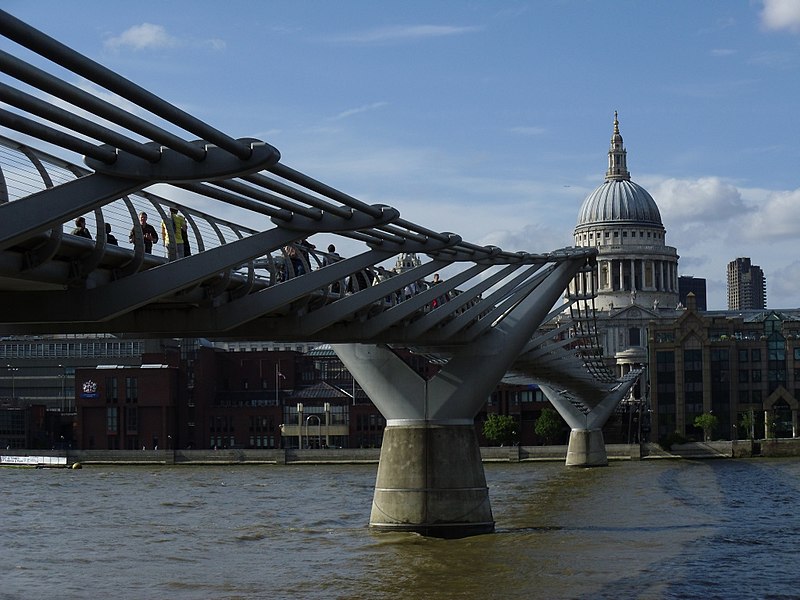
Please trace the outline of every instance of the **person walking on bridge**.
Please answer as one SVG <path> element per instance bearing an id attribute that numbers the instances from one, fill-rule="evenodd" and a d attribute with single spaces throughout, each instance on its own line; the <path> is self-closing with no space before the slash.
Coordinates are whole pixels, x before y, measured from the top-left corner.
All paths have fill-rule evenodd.
<path id="1" fill-rule="evenodd" d="M 170 207 L 170 213 L 174 234 L 174 244 L 171 243 L 170 231 L 165 222 L 161 223 L 162 238 L 167 252 L 168 260 L 172 261 L 184 257 L 184 237 L 186 233 L 186 223 L 185 219 L 178 211 L 177 207 Z"/>

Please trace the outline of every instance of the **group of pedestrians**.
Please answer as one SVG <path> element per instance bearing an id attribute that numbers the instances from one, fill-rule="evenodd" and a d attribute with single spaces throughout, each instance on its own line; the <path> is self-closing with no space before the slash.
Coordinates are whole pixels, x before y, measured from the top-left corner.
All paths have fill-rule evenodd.
<path id="1" fill-rule="evenodd" d="M 139 223 L 132 228 L 129 235 L 129 242 L 135 244 L 137 235 L 140 231 L 146 253 L 152 253 L 153 245 L 162 239 L 170 262 L 191 255 L 185 216 L 180 214 L 177 207 L 170 207 L 171 228 L 162 220 L 160 239 L 156 230 L 148 221 L 148 214 L 143 211 L 139 213 Z M 302 238 L 299 242 L 287 245 L 282 249 L 286 259 L 282 275 L 284 280 L 294 276 L 303 275 L 311 270 L 310 255 L 317 247 L 306 238 Z M 380 267 L 371 268 L 367 267 L 347 277 L 345 281 L 345 289 L 347 293 L 353 293 L 384 281 L 392 274 Z M 442 283 L 440 276 L 437 272 L 430 283 L 420 280 L 408 284 L 402 291 L 397 293 L 398 300 L 411 298 L 432 286 Z M 343 260 L 331 243 L 319 261 L 320 268 Z M 76 219 L 72 235 L 93 239 L 87 227 L 85 218 L 81 216 Z M 106 243 L 118 246 L 118 241 L 111 233 L 111 224 L 105 223 Z M 449 299 L 446 293 L 432 300 L 431 308 L 436 308 Z M 334 282 L 330 287 L 331 293 L 338 294 L 342 292 L 340 282 Z"/>
<path id="2" fill-rule="evenodd" d="M 80 217 L 75 220 L 75 227 L 71 232 L 71 234 L 88 239 L 93 239 L 91 234 L 86 226 L 86 222 L 84 217 Z M 115 236 L 111 234 L 111 225 L 105 222 L 106 244 L 118 245 L 118 242 Z"/>
<path id="3" fill-rule="evenodd" d="M 148 214 L 143 211 L 139 213 L 139 223 L 130 230 L 129 237 L 129 242 L 135 245 L 137 235 L 140 231 L 143 240 L 145 253 L 152 253 L 153 245 L 162 239 L 166 249 L 167 256 L 170 261 L 185 257 L 191 254 L 186 218 L 180 214 L 177 207 L 170 207 L 171 229 L 163 220 L 161 224 L 161 239 L 154 227 L 148 221 Z M 86 219 L 82 216 L 75 219 L 75 226 L 70 234 L 92 240 L 92 236 L 86 225 Z M 111 232 L 111 224 L 105 223 L 106 244 L 118 245 L 117 239 Z M 174 232 L 174 245 L 172 241 L 172 232 Z"/>

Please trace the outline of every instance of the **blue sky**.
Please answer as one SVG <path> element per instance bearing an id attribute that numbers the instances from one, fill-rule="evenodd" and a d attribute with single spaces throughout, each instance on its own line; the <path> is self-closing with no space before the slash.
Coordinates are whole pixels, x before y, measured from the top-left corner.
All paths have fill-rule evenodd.
<path id="1" fill-rule="evenodd" d="M 618 111 L 632 179 L 649 190 L 660 207 L 669 244 L 679 249 L 679 272 L 708 279 L 709 308 L 726 309 L 726 263 L 745 255 L 765 270 L 770 308 L 800 307 L 800 119 L 797 115 L 800 81 L 800 0 L 622 0 L 460 1 L 159 1 L 115 2 L 47 0 L 5 0 L 2 8 L 230 134 L 259 137 L 280 148 L 283 162 L 365 201 L 392 204 L 408 219 L 441 231 L 455 231 L 471 242 L 498 245 L 505 249 L 544 252 L 572 244 L 572 233 L 583 198 L 604 180 L 614 111 Z"/>

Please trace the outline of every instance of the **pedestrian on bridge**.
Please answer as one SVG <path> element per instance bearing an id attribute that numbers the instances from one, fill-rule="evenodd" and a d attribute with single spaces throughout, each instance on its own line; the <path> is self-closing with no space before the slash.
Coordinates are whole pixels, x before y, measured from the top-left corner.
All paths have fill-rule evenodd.
<path id="1" fill-rule="evenodd" d="M 146 212 L 142 211 L 139 216 L 140 218 L 140 222 L 139 226 L 141 230 L 144 241 L 144 249 L 146 253 L 151 253 L 153 244 L 159 240 L 158 235 L 154 227 L 147 222 L 148 216 Z M 133 227 L 129 235 L 129 241 L 134 244 L 135 238 L 136 226 Z"/>
<path id="2" fill-rule="evenodd" d="M 172 261 L 184 257 L 185 253 L 185 248 L 184 244 L 186 231 L 186 223 L 185 219 L 178 211 L 177 207 L 170 207 L 170 213 L 174 234 L 174 244 L 171 243 L 170 229 L 163 220 L 161 224 L 162 238 L 167 252 L 168 260 Z"/>
<path id="3" fill-rule="evenodd" d="M 111 234 L 111 224 L 105 222 L 106 240 L 107 244 L 118 246 L 118 242 L 115 236 Z"/>
<path id="4" fill-rule="evenodd" d="M 75 227 L 70 234 L 86 238 L 91 240 L 92 238 L 91 234 L 87 228 L 85 218 L 81 216 L 75 220 Z"/>

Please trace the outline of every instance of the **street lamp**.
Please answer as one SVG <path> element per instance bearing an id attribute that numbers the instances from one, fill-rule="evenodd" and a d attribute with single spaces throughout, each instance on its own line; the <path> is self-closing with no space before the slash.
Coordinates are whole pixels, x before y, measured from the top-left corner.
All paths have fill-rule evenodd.
<path id="1" fill-rule="evenodd" d="M 303 415 L 303 408 L 304 408 L 302 403 L 297 403 L 298 427 L 298 449 L 302 449 L 303 433 L 302 435 Z"/>
<path id="2" fill-rule="evenodd" d="M 286 378 L 280 371 L 280 360 L 275 363 L 275 406 L 280 405 L 279 399 L 279 395 L 280 379 L 284 379 Z"/>
<path id="3" fill-rule="evenodd" d="M 62 383 L 61 388 L 61 412 L 65 412 L 66 402 L 66 390 L 65 392 L 66 387 L 65 382 L 66 384 L 66 372 L 63 365 L 57 365 L 63 371 L 58 376 L 61 380 Z"/>
<path id="4" fill-rule="evenodd" d="M 11 365 L 7 365 L 7 369 L 11 372 L 12 392 L 11 396 L 12 402 L 14 401 L 15 397 L 15 372 L 19 370 L 17 367 L 11 367 Z"/>
<path id="5" fill-rule="evenodd" d="M 310 414 L 306 419 L 306 441 L 310 448 L 310 438 L 308 429 L 309 427 L 309 422 L 312 418 L 316 419 L 317 423 L 318 431 L 318 447 L 322 448 L 321 447 L 321 420 L 319 416 L 315 414 Z"/>
<path id="6" fill-rule="evenodd" d="M 325 444 L 326 448 L 330 446 L 330 428 L 331 406 L 329 402 L 325 402 L 323 406 L 325 415 L 325 428 L 326 434 L 325 439 L 326 443 Z"/>

